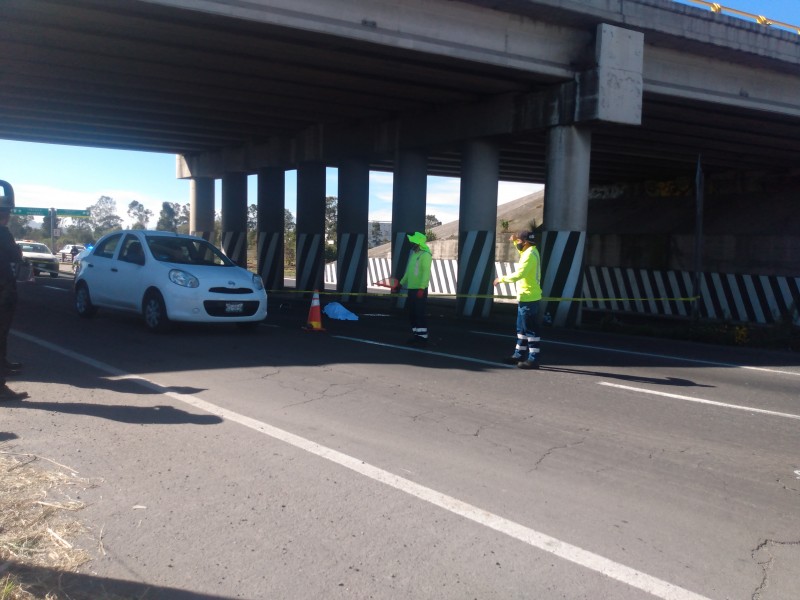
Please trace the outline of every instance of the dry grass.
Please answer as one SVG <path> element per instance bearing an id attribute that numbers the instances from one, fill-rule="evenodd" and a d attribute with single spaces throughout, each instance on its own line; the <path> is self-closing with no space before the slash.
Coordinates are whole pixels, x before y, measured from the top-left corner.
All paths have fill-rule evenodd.
<path id="1" fill-rule="evenodd" d="M 74 572 L 90 559 L 88 553 L 74 545 L 72 540 L 84 530 L 76 514 L 84 507 L 83 503 L 71 498 L 81 491 L 93 486 L 93 482 L 78 477 L 76 473 L 64 466 L 33 455 L 17 453 L 9 445 L 0 445 L 0 600 L 71 600 L 72 596 L 61 585 L 61 575 Z"/>

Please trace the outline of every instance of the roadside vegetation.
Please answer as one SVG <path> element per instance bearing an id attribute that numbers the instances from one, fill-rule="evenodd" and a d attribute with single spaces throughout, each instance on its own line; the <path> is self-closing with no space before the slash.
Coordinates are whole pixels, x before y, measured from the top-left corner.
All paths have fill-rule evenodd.
<path id="1" fill-rule="evenodd" d="M 34 455 L 17 453 L 7 444 L 0 444 L 0 600 L 68 600 L 89 599 L 78 589 L 70 589 L 64 579 L 64 574 L 73 573 L 89 561 L 89 554 L 75 544 L 75 539 L 85 531 L 78 517 L 85 504 L 76 499 L 82 491 L 94 485 L 92 481 L 79 477 L 67 467 Z M 111 596 L 103 596 L 98 600 L 116 600 Z"/>

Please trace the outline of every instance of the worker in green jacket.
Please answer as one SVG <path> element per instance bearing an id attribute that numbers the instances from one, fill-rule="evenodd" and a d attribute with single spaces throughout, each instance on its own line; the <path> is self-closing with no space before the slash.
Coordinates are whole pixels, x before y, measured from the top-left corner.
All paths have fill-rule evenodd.
<path id="1" fill-rule="evenodd" d="M 416 232 L 412 235 L 406 235 L 413 248 L 404 274 L 398 285 L 407 289 L 407 302 L 412 332 L 412 336 L 407 342 L 415 345 L 424 346 L 428 343 L 428 331 L 426 317 L 426 305 L 432 258 L 431 252 L 426 243 L 427 239 L 424 233 Z"/>
<path id="2" fill-rule="evenodd" d="M 518 309 L 516 326 L 517 334 L 515 352 L 505 361 L 522 369 L 538 369 L 539 361 L 540 337 L 535 334 L 535 318 L 538 313 L 542 294 L 540 283 L 541 270 L 539 252 L 535 245 L 535 236 L 533 232 L 525 230 L 511 235 L 509 239 L 521 255 L 514 272 L 508 275 L 496 278 L 493 283 L 496 287 L 497 283 L 515 283 L 518 303 Z"/>

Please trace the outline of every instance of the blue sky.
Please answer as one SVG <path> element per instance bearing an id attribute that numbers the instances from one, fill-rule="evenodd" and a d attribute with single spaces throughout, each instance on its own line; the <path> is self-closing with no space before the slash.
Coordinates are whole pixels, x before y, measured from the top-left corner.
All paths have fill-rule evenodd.
<path id="1" fill-rule="evenodd" d="M 171 155 L 16 142 L 0 139 L 0 178 L 9 181 L 15 189 L 16 206 L 65 209 L 83 209 L 96 203 L 102 195 L 115 199 L 118 214 L 127 223 L 127 208 L 132 200 L 138 201 L 154 212 L 154 218 L 149 225 L 154 226 L 163 201 L 185 204 L 190 201 L 188 180 L 176 180 L 176 156 Z M 429 177 L 427 194 L 427 214 L 435 214 L 443 223 L 458 219 L 460 180 L 452 178 Z M 370 178 L 370 220 L 391 221 L 392 174 L 373 172 Z M 535 185 L 500 182 L 498 204 L 514 200 L 541 188 Z M 296 172 L 288 170 L 286 178 L 286 206 L 296 217 Z M 337 196 L 337 169 L 328 169 L 327 195 Z M 248 204 L 256 203 L 256 176 L 249 176 Z M 218 180 L 216 196 L 219 208 L 220 185 Z"/>
<path id="2" fill-rule="evenodd" d="M 154 226 L 162 202 L 189 203 L 189 181 L 176 179 L 175 156 L 169 155 L 18 142 L 0 140 L 0 178 L 8 181 L 14 186 L 18 206 L 47 208 L 82 209 L 94 204 L 102 196 L 109 196 L 116 201 L 118 214 L 127 222 L 127 205 L 136 199 L 154 212 L 155 217 L 149 225 Z M 443 223 L 457 219 L 460 183 L 458 179 L 429 177 L 426 214 L 435 214 Z M 764 16 L 773 20 L 800 26 L 800 0 L 718 0 L 722 6 Z M 387 221 L 391 219 L 392 174 L 373 172 L 370 181 L 370 219 Z M 500 182 L 498 189 L 498 204 L 514 200 L 541 188 L 541 186 Z M 289 171 L 286 183 L 286 208 L 296 215 L 296 186 L 295 171 Z M 338 195 L 336 169 L 329 169 L 327 195 Z M 248 204 L 255 203 L 255 177 L 250 177 Z M 674 0 L 704 10 L 708 9 L 690 0 Z"/>

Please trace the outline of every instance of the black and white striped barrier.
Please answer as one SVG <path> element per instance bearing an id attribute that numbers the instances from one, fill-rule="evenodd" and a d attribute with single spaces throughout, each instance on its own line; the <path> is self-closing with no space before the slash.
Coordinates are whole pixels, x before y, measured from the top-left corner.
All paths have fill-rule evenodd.
<path id="1" fill-rule="evenodd" d="M 283 285 L 284 274 L 283 267 L 283 259 L 284 237 L 283 232 L 259 232 L 257 245 L 259 273 L 267 289 L 281 289 Z"/>
<path id="2" fill-rule="evenodd" d="M 642 269 L 588 266 L 584 270 L 582 289 L 545 303 L 559 306 L 569 304 L 576 308 L 583 303 L 584 308 L 648 315 L 689 317 L 692 311 L 692 273 L 684 271 L 657 271 Z M 714 320 L 728 320 L 745 323 L 770 324 L 789 317 L 795 326 L 800 326 L 800 277 L 784 277 L 734 274 L 704 273 L 700 279 L 699 308 L 701 317 Z M 457 295 L 457 261 L 434 259 L 432 263 L 430 295 Z M 374 287 L 376 283 L 391 276 L 390 261 L 385 258 L 370 258 L 368 262 L 368 287 Z M 499 284 L 493 288 L 496 297 L 515 298 L 514 284 Z M 511 274 L 516 269 L 516 263 L 495 262 L 495 273 L 497 277 Z M 326 268 L 326 283 L 336 284 L 336 263 L 330 263 Z"/>
<path id="3" fill-rule="evenodd" d="M 583 293 L 585 308 L 664 316 L 690 316 L 692 312 L 693 274 L 687 271 L 659 271 L 640 269 L 589 266 L 586 271 Z M 796 325 L 800 325 L 800 277 L 788 277 L 735 274 L 703 273 L 700 278 L 698 305 L 700 316 L 715 320 L 728 320 L 746 323 L 771 324 L 788 317 Z"/>

